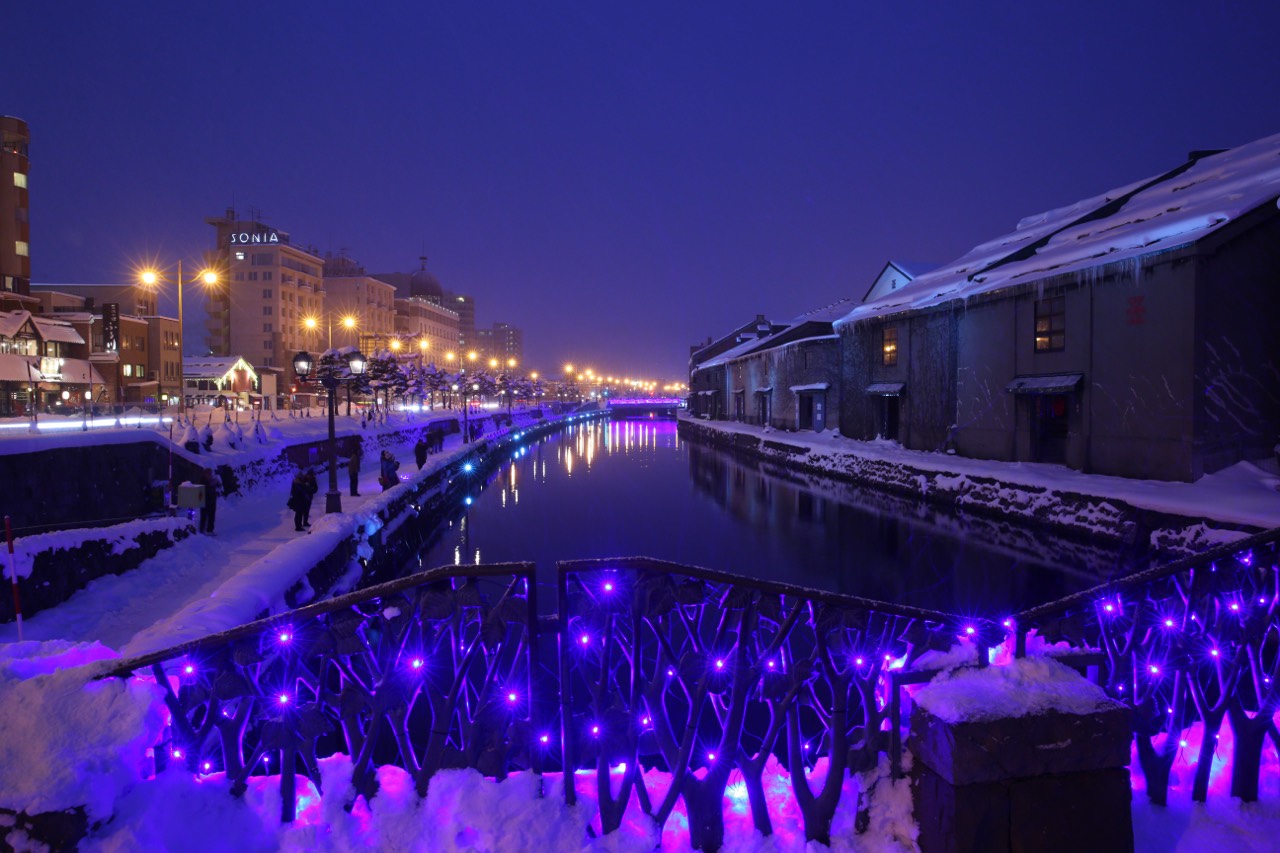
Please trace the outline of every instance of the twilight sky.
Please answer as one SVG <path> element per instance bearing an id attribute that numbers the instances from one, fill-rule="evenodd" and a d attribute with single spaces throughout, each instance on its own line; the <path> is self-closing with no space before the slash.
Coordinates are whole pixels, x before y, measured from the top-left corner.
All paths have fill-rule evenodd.
<path id="1" fill-rule="evenodd" d="M 195 260 L 214 240 L 203 217 L 252 206 L 295 241 L 349 254 L 372 271 L 413 270 L 422 252 L 446 287 L 476 296 L 478 324 L 509 321 L 525 328 L 527 367 L 548 370 L 567 359 L 606 372 L 674 379 L 684 374 L 689 345 L 764 312 L 776 322 L 846 297 L 860 298 L 887 258 L 944 263 L 1029 215 L 1176 166 L 1190 149 L 1233 146 L 1280 131 L 1279 2 L 894 3 L 530 2 L 70 2 L 18 3 L 5 9 L 0 111 L 31 123 L 31 246 L 33 279 L 40 283 L 123 280 L 142 257 Z"/>

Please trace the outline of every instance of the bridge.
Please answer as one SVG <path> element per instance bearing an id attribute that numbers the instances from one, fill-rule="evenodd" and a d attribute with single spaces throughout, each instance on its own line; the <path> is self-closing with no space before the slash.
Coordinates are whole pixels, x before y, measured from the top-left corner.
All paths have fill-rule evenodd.
<path id="1" fill-rule="evenodd" d="M 682 400 L 674 397 L 664 398 L 610 398 L 608 402 L 608 408 L 615 417 L 624 418 L 660 418 L 675 419 Z"/>

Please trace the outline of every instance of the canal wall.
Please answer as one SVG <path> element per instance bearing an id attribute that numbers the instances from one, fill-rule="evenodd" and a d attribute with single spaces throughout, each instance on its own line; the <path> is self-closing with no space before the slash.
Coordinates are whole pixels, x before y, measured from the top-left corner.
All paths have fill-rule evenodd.
<path id="1" fill-rule="evenodd" d="M 1211 520 L 1201 516 L 1181 515 L 1139 507 L 1120 499 L 1004 481 L 997 478 L 940 470 L 925 469 L 900 462 L 814 448 L 787 440 L 786 434 L 761 434 L 723 429 L 701 422 L 682 419 L 677 423 L 681 438 L 823 478 L 889 492 L 938 505 L 950 511 L 1004 521 L 1015 520 L 1031 527 L 1049 528 L 1066 537 L 1087 542 L 1103 541 L 1131 550 L 1136 557 L 1149 552 L 1189 554 L 1257 532 L 1260 528 Z"/>

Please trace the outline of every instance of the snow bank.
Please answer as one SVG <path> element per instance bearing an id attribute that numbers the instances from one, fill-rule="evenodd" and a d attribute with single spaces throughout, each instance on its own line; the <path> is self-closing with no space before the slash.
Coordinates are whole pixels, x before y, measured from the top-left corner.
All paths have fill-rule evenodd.
<path id="1" fill-rule="evenodd" d="M 78 528 L 14 538 L 15 569 L 19 577 L 30 577 L 36 556 L 41 553 L 60 550 L 72 550 L 92 541 L 102 541 L 111 548 L 112 553 L 119 555 L 140 546 L 138 539 L 142 534 L 155 531 L 165 532 L 172 542 L 175 531 L 191 529 L 193 525 L 185 516 L 141 519 L 104 527 Z"/>
<path id="2" fill-rule="evenodd" d="M 154 684 L 135 679 L 90 681 L 97 668 L 91 663 L 112 655 L 98 644 L 87 645 L 22 643 L 2 649 L 0 661 L 0 807 L 32 815 L 84 806 L 91 821 L 104 819 L 111 814 L 117 797 L 143 778 L 147 750 L 159 740 L 165 717 L 161 694 Z"/>
<path id="3" fill-rule="evenodd" d="M 1048 657 L 1027 658 L 1011 660 L 1005 665 L 955 670 L 939 676 L 915 694 L 915 703 L 936 717 L 950 723 L 1020 717 L 1055 711 L 1070 714 L 1083 715 L 1122 706 L 1110 699 L 1101 688 L 1085 679 L 1076 671 Z"/>

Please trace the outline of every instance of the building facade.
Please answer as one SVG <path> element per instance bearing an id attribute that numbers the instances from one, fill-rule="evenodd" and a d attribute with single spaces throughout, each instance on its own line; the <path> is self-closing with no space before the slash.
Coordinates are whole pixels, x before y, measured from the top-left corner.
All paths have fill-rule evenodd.
<path id="1" fill-rule="evenodd" d="M 0 115 L 0 310 L 30 310 L 34 307 L 29 297 L 31 273 L 30 258 L 29 194 L 28 186 L 30 167 L 28 154 L 30 138 L 26 121 L 13 117 Z"/>
<path id="2" fill-rule="evenodd" d="M 363 349 L 369 346 L 364 341 L 380 342 L 383 347 L 396 333 L 396 287 L 366 274 L 364 269 L 346 257 L 326 258 L 324 269 L 324 282 L 326 317 L 318 318 L 317 329 L 324 332 L 326 344 L 332 325 L 332 347 L 352 346 Z M 348 318 L 353 322 L 349 325 L 345 322 Z"/>
<path id="3" fill-rule="evenodd" d="M 498 322 L 488 329 L 475 329 L 475 349 L 483 363 L 488 363 L 492 358 L 502 365 L 508 365 L 513 358 L 517 365 L 524 363 L 523 348 L 523 330 L 505 322 Z"/>
<path id="4" fill-rule="evenodd" d="M 1191 481 L 1240 460 L 1270 456 L 1280 432 L 1280 345 L 1272 327 L 1280 305 L 1280 213 L 1276 206 L 1280 169 L 1280 134 L 1224 152 L 1193 152 L 1187 162 L 1153 178 L 1023 220 L 1013 232 L 976 247 L 961 258 L 858 307 L 837 323 L 842 352 L 842 432 L 855 439 L 884 435 L 917 450 L 947 449 L 977 458 L 1062 464 L 1082 471 L 1138 478 Z"/>
<path id="5" fill-rule="evenodd" d="M 428 361 L 444 364 L 448 361 L 448 356 L 456 351 L 459 334 L 458 327 L 459 319 L 457 314 L 444 306 L 421 297 L 395 299 L 395 330 L 397 335 L 403 338 L 407 347 L 422 353 Z"/>

